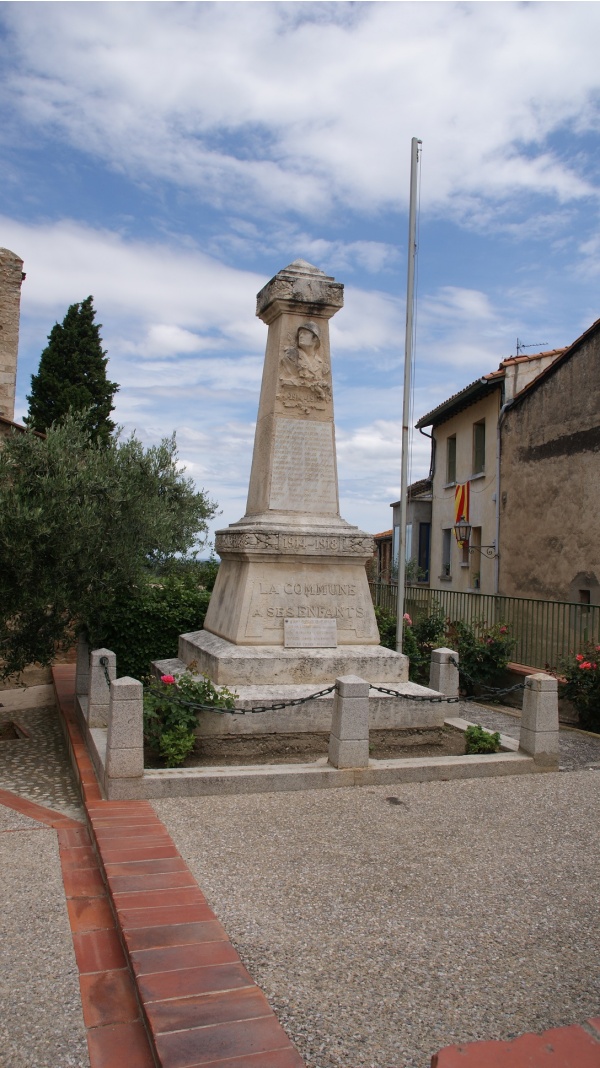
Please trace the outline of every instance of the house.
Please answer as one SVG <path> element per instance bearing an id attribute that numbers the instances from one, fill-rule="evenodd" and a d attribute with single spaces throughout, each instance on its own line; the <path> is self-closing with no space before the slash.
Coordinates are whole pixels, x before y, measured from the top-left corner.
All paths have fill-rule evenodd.
<path id="1" fill-rule="evenodd" d="M 412 584 L 429 585 L 430 581 L 432 508 L 432 478 L 428 477 L 410 484 L 407 490 L 406 560 L 406 581 Z M 400 539 L 400 517 L 401 501 L 392 503 L 394 540 L 393 544 L 393 558 L 397 567 Z"/>
<path id="2" fill-rule="evenodd" d="M 500 486 L 499 529 L 500 546 L 499 575 L 500 592 L 508 595 L 600 605 L 600 536 L 598 531 L 600 511 L 600 319 L 507 401 L 500 422 L 501 447 L 499 469 Z"/>
<path id="3" fill-rule="evenodd" d="M 389 583 L 394 581 L 393 574 L 394 569 L 392 559 L 393 530 L 391 529 L 374 535 L 375 548 L 371 573 L 375 582 L 380 583 Z"/>
<path id="4" fill-rule="evenodd" d="M 564 353 L 562 348 L 530 355 L 521 355 L 503 360 L 498 369 L 477 379 L 421 418 L 415 426 L 421 430 L 431 426 L 432 447 L 430 485 L 427 495 L 431 502 L 429 584 L 434 587 L 447 586 L 457 591 L 494 593 L 499 591 L 500 574 L 498 553 L 500 512 L 500 438 L 501 418 L 506 406 Z M 465 531 L 469 540 L 457 541 L 454 528 L 460 518 L 470 525 Z"/>

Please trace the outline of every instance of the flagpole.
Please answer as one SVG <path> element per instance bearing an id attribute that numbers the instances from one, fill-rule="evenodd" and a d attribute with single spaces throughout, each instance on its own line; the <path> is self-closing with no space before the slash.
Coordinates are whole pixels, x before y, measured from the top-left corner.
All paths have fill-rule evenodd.
<path id="1" fill-rule="evenodd" d="M 421 140 L 413 137 L 411 141 L 411 162 L 408 250 L 405 345 L 401 472 L 399 549 L 396 649 L 401 654 L 403 643 L 403 624 L 405 593 L 407 497 L 409 446 L 409 434 L 412 358 L 415 265 L 416 257 L 416 229 L 418 174 Z"/>

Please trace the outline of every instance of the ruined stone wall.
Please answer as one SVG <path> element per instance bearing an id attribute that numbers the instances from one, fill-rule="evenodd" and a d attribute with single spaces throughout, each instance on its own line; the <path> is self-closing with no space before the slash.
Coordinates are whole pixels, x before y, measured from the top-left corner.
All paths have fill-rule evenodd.
<path id="1" fill-rule="evenodd" d="M 589 590 L 591 604 L 600 604 L 600 539 L 598 535 L 598 516 L 600 512 L 600 332 L 600 327 L 582 341 L 575 351 L 519 403 L 505 414 L 501 436 L 500 592 L 509 595 L 553 600 L 580 601 L 580 590 Z"/>
<path id="2" fill-rule="evenodd" d="M 15 253 L 0 247 L 0 414 L 10 420 L 14 419 L 20 308 L 20 295 L 23 276 L 23 262 Z"/>

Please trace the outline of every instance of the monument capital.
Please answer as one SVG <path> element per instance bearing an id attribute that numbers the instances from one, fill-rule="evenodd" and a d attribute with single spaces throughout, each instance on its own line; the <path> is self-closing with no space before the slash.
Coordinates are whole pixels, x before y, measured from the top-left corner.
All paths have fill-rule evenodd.
<path id="1" fill-rule="evenodd" d="M 258 294 L 256 314 L 267 326 L 285 312 L 313 317 L 329 319 L 343 306 L 343 285 L 303 259 L 298 259 L 277 273 L 263 288 Z"/>

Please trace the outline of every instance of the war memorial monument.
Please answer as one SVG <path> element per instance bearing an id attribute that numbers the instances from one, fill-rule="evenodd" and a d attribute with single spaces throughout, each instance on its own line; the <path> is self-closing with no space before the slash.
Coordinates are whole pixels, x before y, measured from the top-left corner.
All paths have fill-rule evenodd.
<path id="1" fill-rule="evenodd" d="M 257 296 L 257 315 L 269 327 L 247 504 L 245 517 L 216 533 L 216 549 L 222 561 L 202 631 L 180 636 L 178 662 L 167 662 L 207 674 L 215 684 L 235 689 L 242 706 L 303 696 L 346 675 L 357 675 L 373 684 L 402 685 L 406 694 L 432 692 L 408 682 L 408 658 L 381 646 L 365 568 L 374 551 L 373 538 L 340 517 L 328 321 L 343 305 L 343 286 L 304 260 L 296 260 L 270 280 Z M 302 707 L 254 717 L 203 717 L 202 731 L 216 732 L 330 730 L 332 700 L 320 699 Z M 439 725 L 441 707 L 372 693 L 370 704 L 372 725 L 395 727 Z"/>

